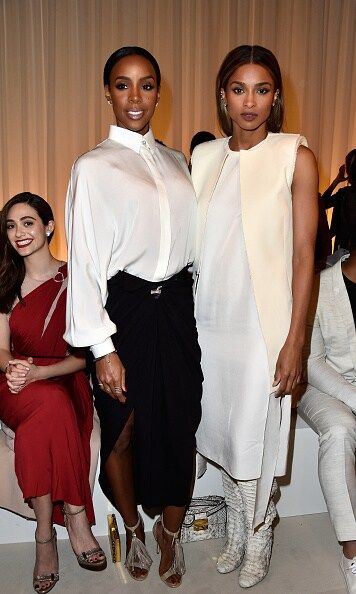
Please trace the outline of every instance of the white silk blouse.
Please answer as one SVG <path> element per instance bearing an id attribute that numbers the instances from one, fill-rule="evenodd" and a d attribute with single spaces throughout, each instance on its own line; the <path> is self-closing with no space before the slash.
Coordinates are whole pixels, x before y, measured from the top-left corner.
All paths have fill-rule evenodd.
<path id="1" fill-rule="evenodd" d="M 118 330 L 104 309 L 108 294 L 107 281 L 121 270 L 149 281 L 158 282 L 169 278 L 194 260 L 194 251 L 196 216 L 196 200 L 185 159 L 182 153 L 156 143 L 151 130 L 145 136 L 116 126 L 110 126 L 109 138 L 81 157 L 74 163 L 68 187 L 65 214 L 68 245 L 68 278 L 66 331 L 64 337 L 67 342 L 76 347 L 90 346 L 95 358 L 115 350 L 110 337 Z"/>

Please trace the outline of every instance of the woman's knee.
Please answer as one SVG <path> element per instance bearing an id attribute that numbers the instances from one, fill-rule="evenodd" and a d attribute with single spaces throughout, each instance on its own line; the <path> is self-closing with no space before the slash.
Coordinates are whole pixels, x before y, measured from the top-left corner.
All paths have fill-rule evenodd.
<path id="1" fill-rule="evenodd" d="M 131 446 L 132 441 L 133 425 L 133 415 L 131 415 L 126 424 L 115 444 L 112 451 L 118 455 L 125 453 Z"/>
<path id="2" fill-rule="evenodd" d="M 23 425 L 27 428 L 32 425 L 35 426 L 53 426 L 53 423 L 58 424 L 62 424 L 72 413 L 73 407 L 71 399 L 65 390 L 52 385 L 45 385 L 39 382 L 35 389 L 33 388 L 31 392 L 26 393 L 25 388 L 23 395 L 20 393 L 17 410 L 12 411 L 13 419 L 6 419 L 15 421 L 7 423 L 17 432 Z"/>
<path id="3" fill-rule="evenodd" d="M 50 402 L 50 406 L 54 407 L 57 410 L 63 408 L 66 410 L 71 409 L 73 405 L 72 399 L 69 393 L 64 389 L 58 388 L 52 392 L 50 391 L 48 395 Z"/>

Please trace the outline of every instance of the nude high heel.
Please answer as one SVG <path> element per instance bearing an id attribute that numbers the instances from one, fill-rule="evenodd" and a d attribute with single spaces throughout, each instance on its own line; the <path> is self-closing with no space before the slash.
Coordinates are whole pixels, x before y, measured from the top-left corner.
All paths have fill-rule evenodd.
<path id="1" fill-rule="evenodd" d="M 148 573 L 152 563 L 152 559 L 149 554 L 145 545 L 136 535 L 136 531 L 141 523 L 143 530 L 144 528 L 143 520 L 140 514 L 138 514 L 138 520 L 135 526 L 130 527 L 124 523 L 125 528 L 132 533 L 132 539 L 129 553 L 127 555 L 125 562 L 125 566 L 132 578 L 138 581 L 142 581 L 147 578 Z M 138 569 L 141 570 L 138 576 L 134 571 Z"/>
<path id="2" fill-rule="evenodd" d="M 162 514 L 156 521 L 153 527 L 153 534 L 157 544 L 157 553 L 161 552 L 158 542 L 158 533 L 157 535 L 158 524 L 161 523 L 164 532 L 168 535 L 172 537 L 171 545 L 174 550 L 174 556 L 172 565 L 167 571 L 160 576 L 161 580 L 169 587 L 176 588 L 180 586 L 182 582 L 182 577 L 186 571 L 183 549 L 179 537 L 179 530 L 176 532 L 170 532 L 164 525 Z M 171 576 L 176 575 L 180 576 L 180 581 L 176 583 L 172 583 L 168 581 Z"/>

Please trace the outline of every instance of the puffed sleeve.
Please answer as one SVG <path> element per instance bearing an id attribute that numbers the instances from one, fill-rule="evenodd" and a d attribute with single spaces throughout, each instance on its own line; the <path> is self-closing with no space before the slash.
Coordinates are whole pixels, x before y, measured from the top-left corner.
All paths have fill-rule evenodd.
<path id="1" fill-rule="evenodd" d="M 110 337 L 116 332 L 116 326 L 110 319 L 105 309 L 105 305 L 107 297 L 107 273 L 112 252 L 113 234 L 107 227 L 103 213 L 104 201 L 99 191 L 98 173 L 94 163 L 85 163 L 79 159 L 73 166 L 67 192 L 65 215 L 66 230 L 68 245 L 68 281 L 65 340 L 73 346 L 78 347 L 90 346 L 95 357 L 100 357 L 114 350 L 114 346 Z"/>

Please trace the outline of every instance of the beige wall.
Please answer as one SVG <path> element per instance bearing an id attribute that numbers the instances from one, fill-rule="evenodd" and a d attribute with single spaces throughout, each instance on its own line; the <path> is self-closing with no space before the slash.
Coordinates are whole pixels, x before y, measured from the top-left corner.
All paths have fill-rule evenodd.
<path id="1" fill-rule="evenodd" d="M 232 47 L 245 43 L 263 44 L 276 53 L 283 71 L 286 90 L 286 131 L 303 132 L 319 159 L 321 191 L 336 173 L 347 151 L 356 146 L 356 34 L 356 0 L 0 0 L 0 181 L 1 203 L 17 192 L 27 189 L 47 197 L 54 209 L 59 231 L 56 235 L 55 252 L 65 258 L 65 243 L 63 231 L 63 211 L 66 187 L 71 164 L 76 156 L 86 151 L 106 136 L 108 124 L 112 121 L 110 110 L 104 98 L 101 79 L 104 62 L 111 52 L 122 45 L 142 45 L 154 53 L 160 64 L 163 75 L 162 99 L 153 123 L 156 137 L 187 154 L 191 136 L 202 128 L 218 133 L 214 103 L 214 83 L 217 70 L 224 56 Z"/>

